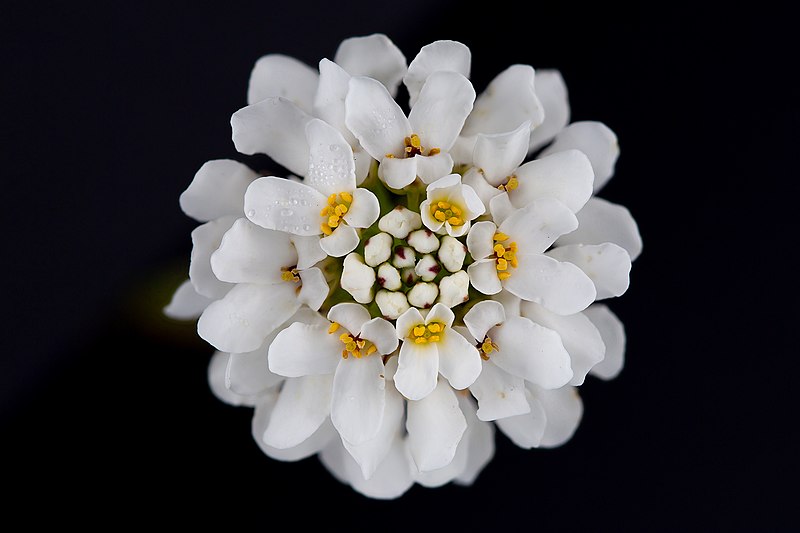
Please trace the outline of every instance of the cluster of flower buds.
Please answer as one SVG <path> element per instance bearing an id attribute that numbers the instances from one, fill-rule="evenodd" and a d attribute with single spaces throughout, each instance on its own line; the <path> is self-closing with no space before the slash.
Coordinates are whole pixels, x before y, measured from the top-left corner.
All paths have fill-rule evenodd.
<path id="1" fill-rule="evenodd" d="M 642 250 L 637 226 L 627 209 L 594 196 L 613 174 L 619 151 L 615 134 L 599 122 L 569 122 L 568 96 L 561 74 L 516 64 L 499 73 L 479 96 L 469 80 L 471 54 L 465 44 L 442 40 L 423 47 L 411 63 L 385 35 L 375 35 L 343 40 L 334 57 L 313 68 L 284 55 L 267 55 L 258 60 L 251 75 L 247 105 L 231 119 L 234 145 L 241 154 L 266 154 L 289 171 L 286 176 L 262 176 L 235 160 L 214 160 L 204 164 L 180 199 L 183 211 L 203 224 L 193 231 L 189 280 L 179 288 L 165 312 L 174 318 L 198 318 L 198 334 L 217 349 L 209 368 L 210 383 L 217 396 L 231 404 L 254 406 L 253 437 L 268 457 L 291 462 L 316 454 L 338 479 L 372 498 L 397 498 L 416 483 L 432 488 L 450 482 L 470 485 L 494 454 L 495 427 L 522 448 L 559 446 L 570 439 L 584 410 L 577 389 L 589 374 L 609 380 L 622 369 L 626 334 L 620 321 L 600 300 L 622 295 L 628 288 L 631 262 Z M 408 115 L 394 99 L 402 82 L 409 93 Z"/>

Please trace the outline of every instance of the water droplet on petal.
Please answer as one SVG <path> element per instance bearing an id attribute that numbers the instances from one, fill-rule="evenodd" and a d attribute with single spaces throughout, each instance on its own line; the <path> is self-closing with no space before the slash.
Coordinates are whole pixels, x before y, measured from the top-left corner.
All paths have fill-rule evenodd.
<path id="1" fill-rule="evenodd" d="M 305 231 L 309 231 L 310 229 L 310 225 L 306 224 L 303 226 L 303 230 Z"/>
<path id="2" fill-rule="evenodd" d="M 339 150 L 339 146 L 335 144 L 331 144 L 329 147 L 331 151 L 336 152 Z"/>
<path id="3" fill-rule="evenodd" d="M 290 209 L 282 209 L 280 213 L 280 215 L 284 217 L 288 217 L 293 215 L 293 211 Z"/>
<path id="4" fill-rule="evenodd" d="M 254 217 L 256 213 L 257 212 L 253 209 L 251 209 L 247 212 L 247 216 L 250 218 Z"/>

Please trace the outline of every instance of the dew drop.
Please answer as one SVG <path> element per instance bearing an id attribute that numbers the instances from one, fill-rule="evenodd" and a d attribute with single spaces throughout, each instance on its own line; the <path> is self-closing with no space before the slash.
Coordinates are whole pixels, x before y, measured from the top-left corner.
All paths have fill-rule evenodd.
<path id="1" fill-rule="evenodd" d="M 280 215 L 284 217 L 288 217 L 293 215 L 293 211 L 290 209 L 282 209 L 280 213 Z"/>
<path id="2" fill-rule="evenodd" d="M 310 229 L 310 225 L 306 224 L 303 226 L 303 230 L 305 231 L 309 231 Z"/>
<path id="3" fill-rule="evenodd" d="M 341 148 L 339 146 L 335 144 L 331 144 L 329 147 L 331 151 L 336 152 Z"/>
<path id="4" fill-rule="evenodd" d="M 292 199 L 292 205 L 296 206 L 299 205 L 299 200 L 297 198 L 293 198 L 295 199 Z"/>
<path id="5" fill-rule="evenodd" d="M 256 213 L 257 212 L 253 209 L 251 209 L 247 212 L 247 216 L 250 218 L 254 217 Z"/>

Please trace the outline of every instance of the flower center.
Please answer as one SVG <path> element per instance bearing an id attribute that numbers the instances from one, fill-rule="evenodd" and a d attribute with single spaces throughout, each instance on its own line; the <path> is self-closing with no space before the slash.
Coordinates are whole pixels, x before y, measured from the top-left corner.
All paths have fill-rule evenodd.
<path id="1" fill-rule="evenodd" d="M 353 335 L 347 332 L 343 332 L 338 336 L 344 347 L 342 351 L 342 358 L 346 359 L 351 355 L 356 358 L 360 358 L 365 356 L 369 356 L 377 351 L 377 347 L 369 341 Z M 336 322 L 332 322 L 328 330 L 328 334 L 333 334 L 340 329 L 340 325 Z"/>
<path id="2" fill-rule="evenodd" d="M 503 244 L 510 239 L 508 235 L 498 232 L 494 234 L 493 239 L 495 243 L 493 248 L 496 262 L 496 269 L 500 280 L 504 280 L 510 277 L 511 273 L 508 267 L 517 268 L 518 262 L 516 257 L 517 249 L 517 245 L 515 241 L 507 245 Z"/>
<path id="3" fill-rule="evenodd" d="M 412 340 L 417 344 L 423 344 L 437 342 L 441 340 L 444 331 L 445 325 L 440 322 L 435 321 L 427 324 L 418 324 L 412 327 L 407 337 Z"/>
<path id="4" fill-rule="evenodd" d="M 517 188 L 519 184 L 519 182 L 516 176 L 512 175 L 508 179 L 505 183 L 498 186 L 497 189 L 507 192 L 513 190 Z"/>
<path id="5" fill-rule="evenodd" d="M 320 216 L 328 218 L 322 223 L 320 227 L 322 231 L 326 236 L 332 234 L 334 229 L 342 223 L 342 217 L 349 211 L 353 198 L 351 194 L 347 192 L 343 192 L 336 194 L 331 194 L 327 201 L 328 205 L 323 208 L 320 212 Z"/>
<path id="6" fill-rule="evenodd" d="M 409 158 L 419 155 L 425 155 L 432 156 L 440 153 L 442 151 L 438 148 L 431 148 L 426 155 L 425 153 L 425 149 L 421 144 L 421 140 L 416 133 L 404 138 L 404 157 Z M 393 158 L 394 154 L 386 154 L 386 157 Z"/>
<path id="7" fill-rule="evenodd" d="M 299 282 L 300 278 L 298 272 L 298 270 L 295 265 L 294 267 L 281 267 L 281 277 L 282 281 L 289 282 Z"/>
<path id="8" fill-rule="evenodd" d="M 456 205 L 446 201 L 439 201 L 437 202 L 432 202 L 430 208 L 432 217 L 440 222 L 448 222 L 452 226 L 460 226 L 464 224 L 464 219 L 462 218 L 463 208 L 461 208 Z"/>
<path id="9" fill-rule="evenodd" d="M 479 343 L 475 346 L 477 347 L 481 357 L 484 360 L 489 360 L 489 354 L 500 349 L 487 334 L 482 342 Z"/>

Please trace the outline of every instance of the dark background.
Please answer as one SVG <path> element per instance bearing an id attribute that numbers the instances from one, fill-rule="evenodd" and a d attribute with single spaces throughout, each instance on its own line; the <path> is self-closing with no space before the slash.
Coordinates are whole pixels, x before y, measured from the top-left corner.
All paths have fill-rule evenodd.
<path id="1" fill-rule="evenodd" d="M 13 492 L 0 507 L 19 512 L 31 504 L 30 521 L 93 522 L 110 513 L 114 524 L 162 524 L 156 516 L 184 524 L 217 519 L 237 531 L 247 522 L 268 530 L 279 515 L 307 527 L 316 521 L 350 529 L 425 530 L 438 523 L 455 530 L 483 528 L 639 530 L 789 528 L 796 501 L 798 431 L 793 388 L 798 367 L 797 256 L 797 88 L 789 82 L 796 69 L 798 47 L 787 16 L 762 3 L 749 8 L 575 6 L 571 3 L 530 4 L 533 16 L 486 2 L 471 12 L 462 1 L 413 1 L 378 6 L 370 3 L 261 2 L 222 8 L 182 2 L 82 6 L 69 3 L 5 4 L 0 22 L 3 83 L 2 122 L 3 342 L 0 360 L 0 443 L 3 484 Z M 633 268 L 631 290 L 611 305 L 628 329 L 627 367 L 615 382 L 589 381 L 583 388 L 585 419 L 571 442 L 559 449 L 523 451 L 499 436 L 497 454 L 472 488 L 413 489 L 397 502 L 370 501 L 337 483 L 314 458 L 290 465 L 265 458 L 250 439 L 250 409 L 228 407 L 212 397 L 205 380 L 211 349 L 193 336 L 193 325 L 177 326 L 160 317 L 160 309 L 186 272 L 193 222 L 182 214 L 176 200 L 204 160 L 231 157 L 261 165 L 237 155 L 230 139 L 229 115 L 244 105 L 248 76 L 256 58 L 277 51 L 313 64 L 333 54 L 343 37 L 386 32 L 411 60 L 422 45 L 443 38 L 461 40 L 473 49 L 472 81 L 479 93 L 498 71 L 515 62 L 561 69 L 569 88 L 573 120 L 601 120 L 617 132 L 622 150 L 616 174 L 601 196 L 629 207 L 639 224 L 646 247 Z"/>

